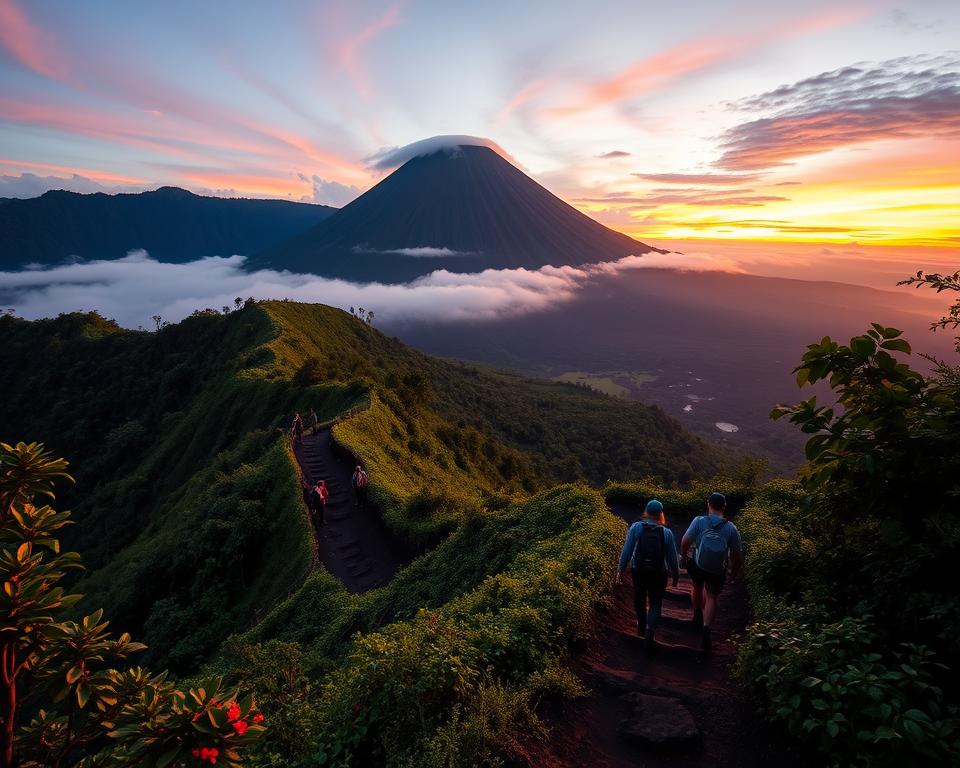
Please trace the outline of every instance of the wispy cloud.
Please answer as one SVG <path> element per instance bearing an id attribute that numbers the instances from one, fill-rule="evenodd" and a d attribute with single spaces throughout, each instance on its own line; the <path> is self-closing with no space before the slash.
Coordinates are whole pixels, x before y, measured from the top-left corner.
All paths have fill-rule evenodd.
<path id="1" fill-rule="evenodd" d="M 733 108 L 749 113 L 774 112 L 771 116 L 746 121 L 729 130 L 723 137 L 723 154 L 716 165 L 728 170 L 758 170 L 788 164 L 800 157 L 876 140 L 960 135 L 960 56 L 954 55 L 940 57 L 919 56 L 894 59 L 878 63 L 857 65 L 831 71 L 734 103 Z"/>
<path id="2" fill-rule="evenodd" d="M 866 13 L 862 8 L 835 11 L 820 11 L 738 34 L 708 35 L 686 41 L 649 56 L 637 60 L 618 72 L 589 85 L 575 98 L 564 104 L 550 108 L 546 112 L 559 116 L 571 116 L 602 107 L 617 105 L 627 100 L 659 91 L 691 75 L 712 70 L 720 65 L 742 58 L 762 46 L 847 25 L 862 18 Z"/>
<path id="3" fill-rule="evenodd" d="M 10 57 L 29 70 L 53 80 L 64 80 L 68 73 L 68 68 L 56 43 L 51 35 L 33 24 L 15 0 L 0 0 L 0 45 Z"/>
<path id="4" fill-rule="evenodd" d="M 499 111 L 494 121 L 495 126 L 499 127 L 505 124 L 515 112 L 539 97 L 554 83 L 553 78 L 544 77 L 533 80 L 521 87 Z"/>
<path id="5" fill-rule="evenodd" d="M 611 159 L 622 158 L 631 156 L 631 152 L 620 150 L 614 150 L 599 154 L 597 157 L 601 159 Z"/>
<path id="6" fill-rule="evenodd" d="M 755 180 L 759 178 L 760 174 L 730 174 L 708 173 L 634 173 L 632 175 L 643 180 L 671 184 L 712 184 L 723 185 L 738 184 Z"/>
<path id="7" fill-rule="evenodd" d="M 351 249 L 354 253 L 370 253 L 393 254 L 408 256 L 418 258 L 438 258 L 455 257 L 475 255 L 476 252 L 470 251 L 459 251 L 444 247 L 423 246 L 417 247 L 410 247 L 391 249 L 375 249 L 366 247 L 358 244 Z"/>
<path id="8" fill-rule="evenodd" d="M 766 203 L 783 201 L 788 199 L 779 195 L 757 194 L 750 188 L 731 189 L 668 188 L 652 190 L 650 194 L 633 194 L 613 193 L 596 197 L 588 197 L 576 198 L 580 202 L 627 205 L 632 209 L 655 208 L 665 205 L 685 205 L 715 207 L 728 206 L 758 206 Z"/>
<path id="9" fill-rule="evenodd" d="M 365 47 L 391 27 L 395 26 L 399 22 L 400 12 L 400 3 L 391 6 L 384 14 L 355 33 L 344 38 L 335 48 L 335 64 L 348 75 L 356 90 L 362 97 L 369 98 L 373 93 L 373 86 L 363 64 L 363 52 Z"/>
<path id="10" fill-rule="evenodd" d="M 82 167 L 75 167 L 46 163 L 32 162 L 0 158 L 0 170 L 5 170 L 26 168 L 32 171 L 43 171 L 64 175 L 71 178 L 80 177 L 97 182 L 109 182 L 117 184 L 134 185 L 141 185 L 146 183 L 145 179 L 99 170 Z"/>

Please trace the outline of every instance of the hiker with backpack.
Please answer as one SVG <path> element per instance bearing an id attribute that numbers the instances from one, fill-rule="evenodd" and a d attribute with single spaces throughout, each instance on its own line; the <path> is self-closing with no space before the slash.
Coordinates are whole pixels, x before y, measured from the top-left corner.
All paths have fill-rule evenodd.
<path id="1" fill-rule="evenodd" d="M 731 580 L 736 578 L 742 565 L 742 541 L 736 526 L 725 517 L 726 499 L 723 494 L 714 492 L 709 498 L 707 505 L 707 515 L 699 516 L 692 521 L 681 542 L 681 557 L 686 564 L 692 583 L 693 622 L 696 629 L 702 633 L 701 646 L 704 651 L 711 650 L 711 626 L 715 617 L 718 598 L 724 586 L 729 559 Z M 692 557 L 687 557 L 691 548 L 695 550 Z"/>
<path id="2" fill-rule="evenodd" d="M 679 582 L 679 569 L 675 537 L 670 529 L 659 521 L 664 520 L 662 503 L 654 498 L 645 505 L 643 518 L 629 527 L 619 562 L 617 584 L 621 583 L 623 576 L 632 560 L 634 592 L 634 602 L 639 635 L 644 638 L 646 651 L 651 651 L 656 648 L 655 633 L 661 617 L 663 597 L 666 591 L 669 571 L 674 588 Z M 646 605 L 649 599 L 649 611 Z"/>
<path id="3" fill-rule="evenodd" d="M 322 525 L 325 521 L 325 506 L 329 495 L 329 491 L 324 480 L 321 479 L 315 484 L 310 493 L 311 506 L 314 516 L 319 518 L 319 523 Z"/>
<path id="4" fill-rule="evenodd" d="M 303 422 L 300 413 L 296 411 L 292 425 L 293 439 L 294 443 L 298 443 L 302 442 L 303 436 Z"/>
<path id="5" fill-rule="evenodd" d="M 365 502 L 367 486 L 369 481 L 367 475 L 360 465 L 357 465 L 352 476 L 352 483 L 355 494 L 355 507 L 360 508 Z"/>

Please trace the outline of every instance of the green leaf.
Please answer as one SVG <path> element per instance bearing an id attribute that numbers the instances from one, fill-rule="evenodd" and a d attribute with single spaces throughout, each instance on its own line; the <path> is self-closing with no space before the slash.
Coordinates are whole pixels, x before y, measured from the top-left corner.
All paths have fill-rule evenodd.
<path id="1" fill-rule="evenodd" d="M 885 350 L 896 351 L 910 354 L 912 350 L 910 345 L 905 339 L 891 339 L 881 343 L 880 347 Z"/>
<path id="2" fill-rule="evenodd" d="M 180 743 L 175 743 L 170 749 L 157 758 L 156 764 L 156 768 L 165 768 L 172 763 L 180 752 L 182 747 Z"/>
<path id="3" fill-rule="evenodd" d="M 874 354 L 877 348 L 876 342 L 868 336 L 859 336 L 850 340 L 850 348 L 858 357 L 867 358 Z"/>

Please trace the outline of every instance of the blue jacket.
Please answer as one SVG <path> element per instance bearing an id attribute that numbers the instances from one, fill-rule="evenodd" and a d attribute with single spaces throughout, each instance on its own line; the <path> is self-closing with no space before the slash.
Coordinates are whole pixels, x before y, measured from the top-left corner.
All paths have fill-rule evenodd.
<path id="1" fill-rule="evenodd" d="M 619 571 L 624 571 L 629 563 L 634 557 L 635 551 L 639 542 L 642 526 L 660 527 L 657 522 L 642 520 L 632 524 L 628 530 L 619 563 Z M 667 571 L 677 579 L 679 576 L 679 565 L 675 537 L 669 528 L 663 526 L 665 551 L 664 563 Z"/>

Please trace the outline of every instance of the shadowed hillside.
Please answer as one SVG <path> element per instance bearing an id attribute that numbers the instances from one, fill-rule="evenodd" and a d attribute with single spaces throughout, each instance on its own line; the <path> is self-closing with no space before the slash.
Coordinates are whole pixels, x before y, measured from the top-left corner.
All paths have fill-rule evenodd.
<path id="1" fill-rule="evenodd" d="M 7 200 L 0 208 L 0 269 L 16 269 L 31 263 L 48 265 L 58 263 L 69 257 L 88 259 L 116 259 L 135 249 L 144 249 L 160 261 L 185 262 L 206 256 L 250 255 L 269 245 L 286 239 L 317 224 L 336 210 L 330 207 L 289 201 L 203 197 L 176 187 L 163 187 L 154 191 L 137 194 L 82 194 L 64 191 L 50 191 L 36 198 Z"/>

